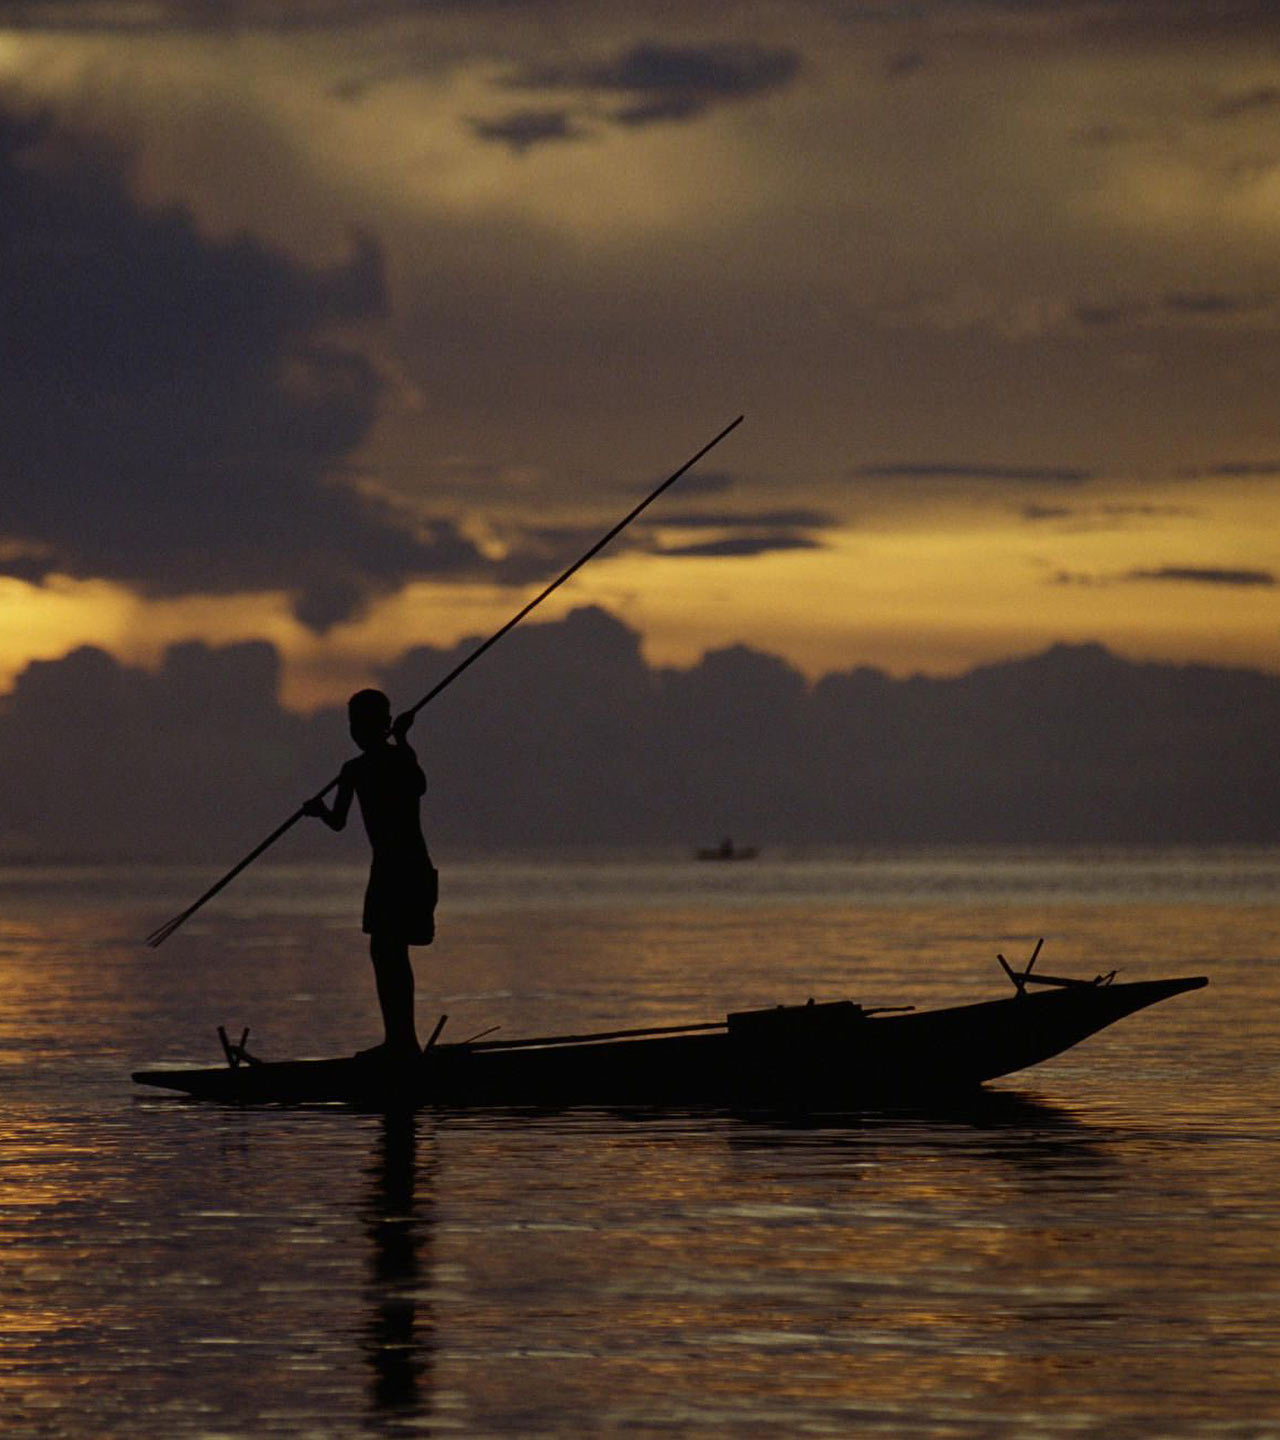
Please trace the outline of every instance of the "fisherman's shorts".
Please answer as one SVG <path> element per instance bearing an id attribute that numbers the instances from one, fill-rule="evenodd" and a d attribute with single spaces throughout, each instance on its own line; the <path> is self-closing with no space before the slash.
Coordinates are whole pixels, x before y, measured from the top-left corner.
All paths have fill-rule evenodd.
<path id="1" fill-rule="evenodd" d="M 364 900 L 362 929 L 364 933 L 413 945 L 431 945 L 435 936 L 434 913 L 438 898 L 438 873 L 425 853 L 412 853 L 408 855 L 374 856 Z"/>

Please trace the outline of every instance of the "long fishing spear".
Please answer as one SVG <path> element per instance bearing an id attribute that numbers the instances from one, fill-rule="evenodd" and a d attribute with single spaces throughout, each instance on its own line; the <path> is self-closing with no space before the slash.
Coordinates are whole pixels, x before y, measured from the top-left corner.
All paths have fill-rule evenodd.
<path id="1" fill-rule="evenodd" d="M 472 664 L 609 543 L 667 489 L 740 424 L 744 416 L 740 415 L 693 455 L 597 541 L 577 560 L 464 659 L 403 714 L 412 718 L 455 680 Z M 195 913 L 287 832 L 307 812 L 305 803 L 189 906 L 152 932 L 145 942 L 153 948 L 159 946 Z M 336 776 L 313 798 L 322 799 L 338 785 L 340 776 Z"/>

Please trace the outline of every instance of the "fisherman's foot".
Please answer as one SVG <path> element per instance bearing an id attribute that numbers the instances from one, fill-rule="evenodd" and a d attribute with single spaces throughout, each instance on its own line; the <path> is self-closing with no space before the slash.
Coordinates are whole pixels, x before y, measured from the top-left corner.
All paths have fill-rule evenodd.
<path id="1" fill-rule="evenodd" d="M 386 1041 L 371 1047 L 356 1052 L 354 1057 L 357 1061 L 398 1063 L 419 1059 L 422 1051 L 416 1040 L 394 1042 Z"/>

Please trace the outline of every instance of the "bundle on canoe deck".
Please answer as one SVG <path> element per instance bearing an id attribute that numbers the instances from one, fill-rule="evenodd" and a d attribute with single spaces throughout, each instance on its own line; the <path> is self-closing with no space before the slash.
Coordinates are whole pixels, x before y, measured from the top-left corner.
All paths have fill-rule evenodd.
<path id="1" fill-rule="evenodd" d="M 706 1106 L 845 1111 L 897 1101 L 957 1102 L 987 1081 L 1042 1062 L 1140 1009 L 1209 983 L 1203 976 L 1114 983 L 1114 974 L 1084 980 L 1032 975 L 1030 963 L 1024 972 L 1009 971 L 1016 993 L 1005 998 L 925 1011 L 904 1007 L 865 1008 L 848 999 L 734 1012 L 716 1022 L 498 1040 L 439 1041 L 444 1016 L 423 1053 L 396 1058 L 381 1051 L 330 1059 L 267 1062 L 248 1054 L 246 1031 L 237 1045 L 222 1037 L 228 1065 L 214 1069 L 159 1069 L 134 1072 L 134 1081 L 204 1099 L 237 1104 L 343 1103 L 372 1108 L 422 1107 Z"/>

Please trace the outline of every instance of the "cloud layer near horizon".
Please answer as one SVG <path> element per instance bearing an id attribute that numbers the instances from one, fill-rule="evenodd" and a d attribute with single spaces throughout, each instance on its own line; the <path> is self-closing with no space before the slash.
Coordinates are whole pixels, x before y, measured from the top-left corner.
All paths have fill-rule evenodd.
<path id="1" fill-rule="evenodd" d="M 428 771 L 427 830 L 442 865 L 459 846 L 530 850 L 560 844 L 659 844 L 680 853 L 728 834 L 753 844 L 979 842 L 1195 842 L 1280 840 L 1280 780 L 1255 762 L 1280 723 L 1280 679 L 1246 671 L 1129 664 L 1095 646 L 1067 647 L 948 680 L 896 680 L 867 667 L 829 675 L 812 685 L 778 657 L 739 646 L 713 652 L 688 670 L 651 667 L 642 660 L 638 635 L 599 609 L 581 609 L 560 622 L 527 627 L 505 641 L 502 659 L 480 663 L 421 715 L 412 736 Z M 279 708 L 279 663 L 270 646 L 254 643 L 214 649 L 194 643 L 173 648 L 155 674 L 125 666 L 94 648 L 29 667 L 0 711 L 0 749 L 9 761 L 0 775 L 0 859 L 206 858 L 229 865 L 331 778 L 351 748 L 342 709 L 322 710 L 307 721 Z M 418 647 L 379 677 L 397 705 L 406 705 L 474 647 L 452 651 Z M 361 858 L 366 847 L 356 822 L 340 840 L 318 827 L 297 826 L 271 858 Z"/>

